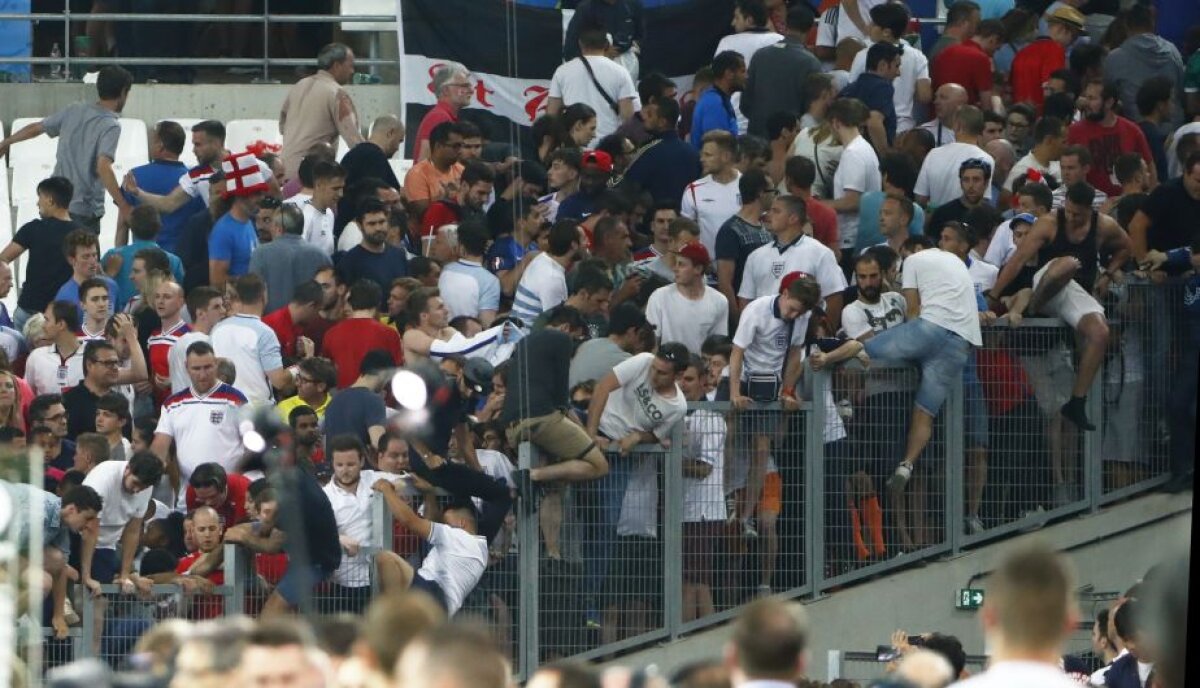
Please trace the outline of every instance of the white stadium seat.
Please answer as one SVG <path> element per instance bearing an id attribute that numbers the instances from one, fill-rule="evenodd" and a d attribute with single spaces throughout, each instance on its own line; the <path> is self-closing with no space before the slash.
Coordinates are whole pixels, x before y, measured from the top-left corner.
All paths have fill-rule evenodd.
<path id="1" fill-rule="evenodd" d="M 105 252 L 114 247 L 115 241 L 115 236 L 119 211 L 116 206 L 106 194 L 104 208 L 104 214 L 101 219 L 100 226 L 99 240 L 100 248 L 100 255 L 103 256 Z"/>
<path id="2" fill-rule="evenodd" d="M 399 183 L 403 186 L 407 173 L 414 166 L 414 161 L 409 159 L 397 159 L 393 158 L 388 161 Z"/>
<path id="3" fill-rule="evenodd" d="M 14 206 L 29 205 L 35 205 L 37 200 L 36 187 L 40 182 L 53 174 L 55 162 L 53 158 L 46 160 L 20 161 L 11 168 L 12 185 L 11 202 Z"/>
<path id="4" fill-rule="evenodd" d="M 203 120 L 196 118 L 169 117 L 164 119 L 176 122 L 184 129 L 185 137 L 185 143 L 184 148 L 180 156 L 180 161 L 190 168 L 196 166 L 198 162 L 195 156 L 192 145 L 191 132 L 192 127 Z"/>
<path id="5" fill-rule="evenodd" d="M 41 134 L 35 138 L 15 144 L 11 148 L 8 155 L 8 167 L 16 168 L 19 163 L 34 161 L 49 161 L 52 168 L 56 158 L 58 139 Z M 29 124 L 41 121 L 41 118 L 19 118 L 12 122 L 11 131 L 15 132 Z"/>
<path id="6" fill-rule="evenodd" d="M 339 163 L 348 152 L 350 148 L 344 138 L 340 137 L 339 136 L 336 154 L 336 159 Z"/>
<path id="7" fill-rule="evenodd" d="M 149 159 L 148 148 L 148 136 L 146 124 L 143 120 L 133 118 L 120 118 L 121 131 L 114 161 L 127 169 L 147 163 Z"/>
<path id="8" fill-rule="evenodd" d="M 282 144 L 282 138 L 277 120 L 267 119 L 249 119 L 247 120 L 234 120 L 226 123 L 226 148 L 233 153 L 244 151 L 251 143 L 260 140 L 270 143 Z"/>

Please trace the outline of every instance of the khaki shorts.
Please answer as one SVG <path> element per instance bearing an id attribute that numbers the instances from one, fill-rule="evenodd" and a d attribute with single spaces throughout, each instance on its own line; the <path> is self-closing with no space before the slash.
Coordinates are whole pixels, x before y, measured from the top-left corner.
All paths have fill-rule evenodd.
<path id="1" fill-rule="evenodd" d="M 592 450 L 595 444 L 584 428 L 569 418 L 560 410 L 542 416 L 521 420 L 509 426 L 506 432 L 507 439 L 512 447 L 517 448 L 520 442 L 529 441 L 548 456 L 546 462 L 551 463 L 582 458 Z"/>
<path id="2" fill-rule="evenodd" d="M 1085 316 L 1095 313 L 1103 317 L 1104 310 L 1100 303 L 1075 280 L 1071 280 L 1056 294 L 1043 305 L 1042 312 L 1047 315 L 1059 317 L 1074 329 Z M 1032 283 L 1035 290 L 1039 284 L 1050 264 L 1049 262 L 1035 273 Z"/>

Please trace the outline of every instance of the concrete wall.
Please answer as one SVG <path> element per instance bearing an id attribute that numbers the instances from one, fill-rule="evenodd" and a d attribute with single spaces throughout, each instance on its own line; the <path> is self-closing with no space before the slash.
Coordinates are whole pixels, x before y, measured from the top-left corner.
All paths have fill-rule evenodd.
<path id="1" fill-rule="evenodd" d="M 202 85 L 140 84 L 133 87 L 123 115 L 144 120 L 150 123 L 169 117 L 212 118 L 224 121 L 235 119 L 276 119 L 290 84 L 270 85 L 235 84 L 217 85 Z M 75 83 L 40 83 L 36 84 L 0 84 L 0 119 L 6 133 L 11 133 L 10 123 L 16 118 L 43 117 L 73 102 L 96 98 L 94 85 Z M 381 114 L 400 114 L 400 91 L 398 85 L 352 85 L 347 87 L 355 103 L 364 127 Z"/>
<path id="2" fill-rule="evenodd" d="M 888 644 L 891 632 L 900 627 L 914 634 L 934 630 L 959 636 L 968 654 L 984 654 L 984 646 L 976 611 L 956 611 L 953 598 L 959 588 L 984 587 L 976 577 L 995 568 L 1006 550 L 1031 538 L 1040 538 L 1068 554 L 1076 568 L 1080 585 L 1092 584 L 1095 591 L 1123 591 L 1142 576 L 1148 568 L 1178 548 L 1189 547 L 1192 496 L 1151 495 L 1100 512 L 950 558 L 851 587 L 816 600 L 804 602 L 812 632 L 807 676 L 825 679 L 828 650 L 873 651 L 876 646 Z M 634 666 L 656 664 L 665 675 L 690 662 L 721 657 L 730 633 L 726 625 L 619 659 L 614 664 Z"/>

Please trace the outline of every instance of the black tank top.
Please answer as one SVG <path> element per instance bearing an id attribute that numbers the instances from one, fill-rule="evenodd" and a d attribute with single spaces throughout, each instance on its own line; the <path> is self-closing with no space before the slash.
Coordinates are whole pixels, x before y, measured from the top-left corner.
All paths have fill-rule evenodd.
<path id="1" fill-rule="evenodd" d="M 1098 272 L 1098 223 L 1099 213 L 1093 210 L 1089 231 L 1079 243 L 1072 242 L 1068 239 L 1064 209 L 1060 208 L 1057 212 L 1057 230 L 1054 240 L 1043 246 L 1039 252 L 1039 265 L 1043 266 L 1053 259 L 1065 256 L 1075 257 L 1082 266 L 1074 279 L 1089 292 L 1093 289 Z"/>

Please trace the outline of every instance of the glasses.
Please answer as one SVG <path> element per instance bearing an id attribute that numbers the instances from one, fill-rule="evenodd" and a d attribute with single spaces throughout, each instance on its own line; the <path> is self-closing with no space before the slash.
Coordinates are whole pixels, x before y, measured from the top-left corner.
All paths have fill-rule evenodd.
<path id="1" fill-rule="evenodd" d="M 119 367 L 120 363 L 119 359 L 112 359 L 98 360 L 92 360 L 93 363 L 105 366 L 111 368 L 115 368 Z"/>
<path id="2" fill-rule="evenodd" d="M 67 417 L 66 411 L 56 414 L 45 416 L 41 419 L 44 421 L 52 421 L 56 422 L 65 420 Z"/>
<path id="3" fill-rule="evenodd" d="M 468 89 L 473 88 L 469 82 L 460 82 L 456 83 L 452 82 L 447 84 L 447 86 L 458 88 L 463 88 Z"/>

